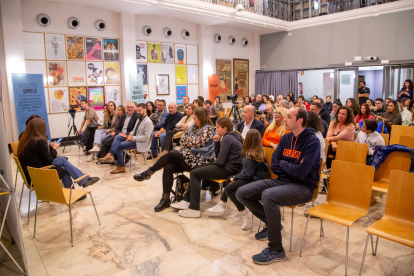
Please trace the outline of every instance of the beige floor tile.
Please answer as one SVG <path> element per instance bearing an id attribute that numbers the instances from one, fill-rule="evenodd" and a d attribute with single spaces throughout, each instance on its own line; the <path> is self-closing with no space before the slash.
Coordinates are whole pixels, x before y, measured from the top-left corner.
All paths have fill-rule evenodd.
<path id="1" fill-rule="evenodd" d="M 186 275 L 189 276 L 232 276 L 229 273 L 217 266 L 212 263 L 210 263 Z"/>

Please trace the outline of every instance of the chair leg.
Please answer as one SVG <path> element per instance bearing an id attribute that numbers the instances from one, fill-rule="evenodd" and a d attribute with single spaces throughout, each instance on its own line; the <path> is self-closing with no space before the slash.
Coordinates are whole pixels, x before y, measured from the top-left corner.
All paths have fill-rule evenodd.
<path id="1" fill-rule="evenodd" d="M 25 183 L 23 182 L 21 194 L 19 205 L 19 213 L 20 211 L 21 205 L 23 193 L 24 189 Z"/>
<path id="2" fill-rule="evenodd" d="M 147 152 L 144 152 L 143 156 L 144 154 L 144 163 L 146 166 L 147 162 L 146 163 L 147 156 Z"/>
<path id="3" fill-rule="evenodd" d="M 372 255 L 374 255 L 374 248 L 373 237 L 371 234 L 371 243 Z"/>
<path id="4" fill-rule="evenodd" d="M 130 175 L 132 171 L 132 157 L 130 160 Z M 136 155 L 135 158 L 136 160 Z"/>
<path id="5" fill-rule="evenodd" d="M 306 237 L 307 230 L 310 216 L 307 217 L 307 222 L 305 228 L 305 230 L 303 238 L 300 252 L 299 256 L 301 257 L 302 256 L 302 252 L 304 245 Z"/>
<path id="6" fill-rule="evenodd" d="M 96 208 L 93 200 L 92 193 L 89 193 L 90 196 L 94 207 L 95 211 L 96 214 L 98 219 L 99 225 L 101 225 L 100 221 Z"/>
<path id="7" fill-rule="evenodd" d="M 222 197 L 223 191 L 223 183 L 219 183 L 220 191 L 220 199 Z"/>
<path id="8" fill-rule="evenodd" d="M 15 185 L 14 190 L 16 190 L 17 184 L 17 179 L 18 173 L 19 171 L 17 167 L 16 170 L 16 174 L 15 181 Z"/>
<path id="9" fill-rule="evenodd" d="M 371 242 L 372 240 L 372 235 L 370 234 L 368 234 L 363 255 L 360 269 L 359 274 L 359 276 L 362 274 L 363 266 L 364 266 L 364 262 L 365 258 L 368 245 L 368 242 L 371 235 Z"/>
<path id="10" fill-rule="evenodd" d="M 251 232 L 252 234 L 253 224 L 253 219 L 254 217 L 252 212 L 251 226 Z"/>
<path id="11" fill-rule="evenodd" d="M 36 200 L 36 205 L 35 216 L 34 229 L 33 238 L 35 238 L 36 224 L 37 220 L 37 216 L 38 202 L 37 197 Z"/>
<path id="12" fill-rule="evenodd" d="M 228 203 L 226 202 L 225 212 L 224 217 L 226 221 L 227 218 L 227 207 Z"/>
<path id="13" fill-rule="evenodd" d="M 288 251 L 292 252 L 292 246 L 293 230 L 293 223 L 294 213 L 294 209 L 292 209 L 292 213 L 291 224 L 291 228 L 290 243 L 290 250 Z"/>
<path id="14" fill-rule="evenodd" d="M 259 226 L 257 232 L 261 231 L 260 230 L 261 224 L 261 220 L 259 218 Z"/>
<path id="15" fill-rule="evenodd" d="M 324 235 L 323 223 L 323 219 L 320 218 L 321 225 L 320 232 L 320 236 L 323 237 Z"/>
<path id="16" fill-rule="evenodd" d="M 71 241 L 71 245 L 73 248 L 73 240 L 72 225 L 72 219 L 71 208 L 71 204 L 69 204 L 69 208 L 70 220 L 70 225 Z"/>
<path id="17" fill-rule="evenodd" d="M 29 197 L 28 212 L 27 226 L 28 224 L 29 226 L 30 211 L 31 196 L 31 194 L 32 190 L 30 188 Z"/>
<path id="18" fill-rule="evenodd" d="M 377 252 L 378 244 L 379 240 L 379 236 L 377 236 L 375 249 L 375 253 L 374 251 L 372 255 L 376 256 Z"/>
<path id="19" fill-rule="evenodd" d="M 285 211 L 283 206 L 282 209 L 282 219 L 284 222 L 284 212 L 285 214 L 284 210 Z"/>
<path id="20" fill-rule="evenodd" d="M 346 252 L 345 267 L 345 275 L 347 275 L 348 259 L 348 255 L 349 239 L 349 227 L 347 227 L 346 245 Z"/>

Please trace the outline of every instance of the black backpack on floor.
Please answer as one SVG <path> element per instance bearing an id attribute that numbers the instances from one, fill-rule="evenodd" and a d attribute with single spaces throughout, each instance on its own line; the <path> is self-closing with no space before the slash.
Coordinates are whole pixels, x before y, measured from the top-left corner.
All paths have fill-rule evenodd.
<path id="1" fill-rule="evenodd" d="M 176 176 L 176 190 L 171 192 L 173 193 L 173 196 L 171 198 L 171 202 L 176 202 L 176 201 L 180 202 L 184 198 L 185 194 L 188 189 L 189 184 L 190 180 L 188 177 L 183 174 Z"/>

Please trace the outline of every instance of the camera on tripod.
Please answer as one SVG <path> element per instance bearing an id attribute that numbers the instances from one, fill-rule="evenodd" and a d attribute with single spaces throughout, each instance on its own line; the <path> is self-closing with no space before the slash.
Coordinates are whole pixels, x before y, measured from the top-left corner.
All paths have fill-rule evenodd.
<path id="1" fill-rule="evenodd" d="M 261 114 L 267 115 L 267 112 L 265 111 L 257 110 L 256 113 L 257 116 L 263 115 Z"/>
<path id="2" fill-rule="evenodd" d="M 74 118 L 77 111 L 75 108 L 77 106 L 71 105 L 69 111 L 68 109 L 68 113 L 72 116 L 70 117 Z"/>
<path id="3" fill-rule="evenodd" d="M 227 100 L 231 100 L 233 104 L 238 104 L 238 94 L 232 94 L 234 95 L 229 95 L 227 96 Z"/>

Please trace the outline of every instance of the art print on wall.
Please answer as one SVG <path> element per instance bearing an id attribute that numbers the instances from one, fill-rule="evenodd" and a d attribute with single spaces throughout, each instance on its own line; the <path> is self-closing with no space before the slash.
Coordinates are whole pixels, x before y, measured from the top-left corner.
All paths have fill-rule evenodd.
<path id="1" fill-rule="evenodd" d="M 234 73 L 233 77 L 234 93 L 238 93 L 239 97 L 248 96 L 249 94 L 249 60 L 243 59 L 233 59 L 233 67 Z"/>
<path id="2" fill-rule="evenodd" d="M 61 87 L 57 88 L 49 88 L 49 96 L 50 112 L 53 113 L 67 112 L 69 108 L 69 103 L 68 88 L 66 87 Z"/>
<path id="3" fill-rule="evenodd" d="M 146 41 L 136 41 L 136 62 L 147 62 L 147 45 Z"/>
<path id="4" fill-rule="evenodd" d="M 187 84 L 187 79 L 186 66 L 184 65 L 177 65 L 175 66 L 176 84 Z"/>
<path id="5" fill-rule="evenodd" d="M 69 90 L 69 96 L 70 106 L 77 110 L 81 110 L 81 101 L 84 100 L 88 100 L 87 97 L 87 92 L 86 87 L 70 87 Z"/>
<path id="6" fill-rule="evenodd" d="M 186 45 L 175 44 L 175 53 L 176 57 L 175 59 L 175 63 L 180 64 L 186 64 Z"/>
<path id="7" fill-rule="evenodd" d="M 105 63 L 105 84 L 120 84 L 120 69 L 119 63 Z"/>
<path id="8" fill-rule="evenodd" d="M 151 63 L 161 63 L 161 47 L 160 43 L 148 43 L 148 61 Z"/>
<path id="9" fill-rule="evenodd" d="M 87 84 L 90 85 L 102 85 L 104 84 L 103 77 L 103 63 L 101 62 L 88 62 L 86 63 L 87 77 Z"/>
<path id="10" fill-rule="evenodd" d="M 162 44 L 162 63 L 174 63 L 174 46 L 173 44 L 163 43 Z"/>
<path id="11" fill-rule="evenodd" d="M 104 37 L 103 41 L 104 45 L 104 60 L 107 61 L 118 61 L 119 59 L 119 46 L 118 39 L 105 39 Z"/>
<path id="12" fill-rule="evenodd" d="M 67 86 L 67 82 L 66 63 L 65 61 L 48 61 L 47 63 L 48 77 L 48 82 L 49 86 Z"/>
<path id="13" fill-rule="evenodd" d="M 184 96 L 188 96 L 187 90 L 187 86 L 185 85 L 179 85 L 181 86 L 176 86 L 176 104 L 183 104 L 183 98 Z"/>
<path id="14" fill-rule="evenodd" d="M 93 60 L 102 61 L 102 38 L 92 37 L 87 37 L 85 38 L 86 52 L 86 59 L 89 60 Z"/>
<path id="15" fill-rule="evenodd" d="M 159 74 L 157 75 L 156 76 L 156 94 L 159 95 L 168 95 L 170 94 L 169 81 L 169 75 L 167 74 Z"/>
<path id="16" fill-rule="evenodd" d="M 50 34 L 45 34 L 46 52 L 46 56 L 48 60 L 64 60 L 66 59 L 64 35 Z"/>
<path id="17" fill-rule="evenodd" d="M 89 106 L 95 109 L 95 110 L 99 110 L 103 109 L 104 101 L 104 88 L 102 87 L 88 87 L 88 96 Z"/>
<path id="18" fill-rule="evenodd" d="M 229 102 L 229 100 L 227 100 L 227 96 L 232 95 L 232 64 L 231 60 L 220 59 L 216 59 L 216 74 L 218 75 L 219 81 L 219 91 L 220 101 L 223 102 Z"/>
<path id="19" fill-rule="evenodd" d="M 83 62 L 68 61 L 67 63 L 68 69 L 68 80 L 69 86 L 82 86 L 86 85 L 86 80 L 85 63 Z"/>
<path id="20" fill-rule="evenodd" d="M 66 41 L 67 55 L 68 55 L 67 59 L 70 60 L 83 60 L 84 58 L 84 37 L 82 36 L 66 36 Z"/>
<path id="21" fill-rule="evenodd" d="M 148 68 L 147 64 L 137 64 L 137 72 L 138 74 L 142 74 L 143 76 L 143 84 L 146 85 L 148 84 L 148 80 L 147 69 Z"/>
<path id="22" fill-rule="evenodd" d="M 120 86 L 106 86 L 105 89 L 105 103 L 107 103 L 111 101 L 113 101 L 116 105 L 117 106 L 121 105 L 121 90 Z"/>

